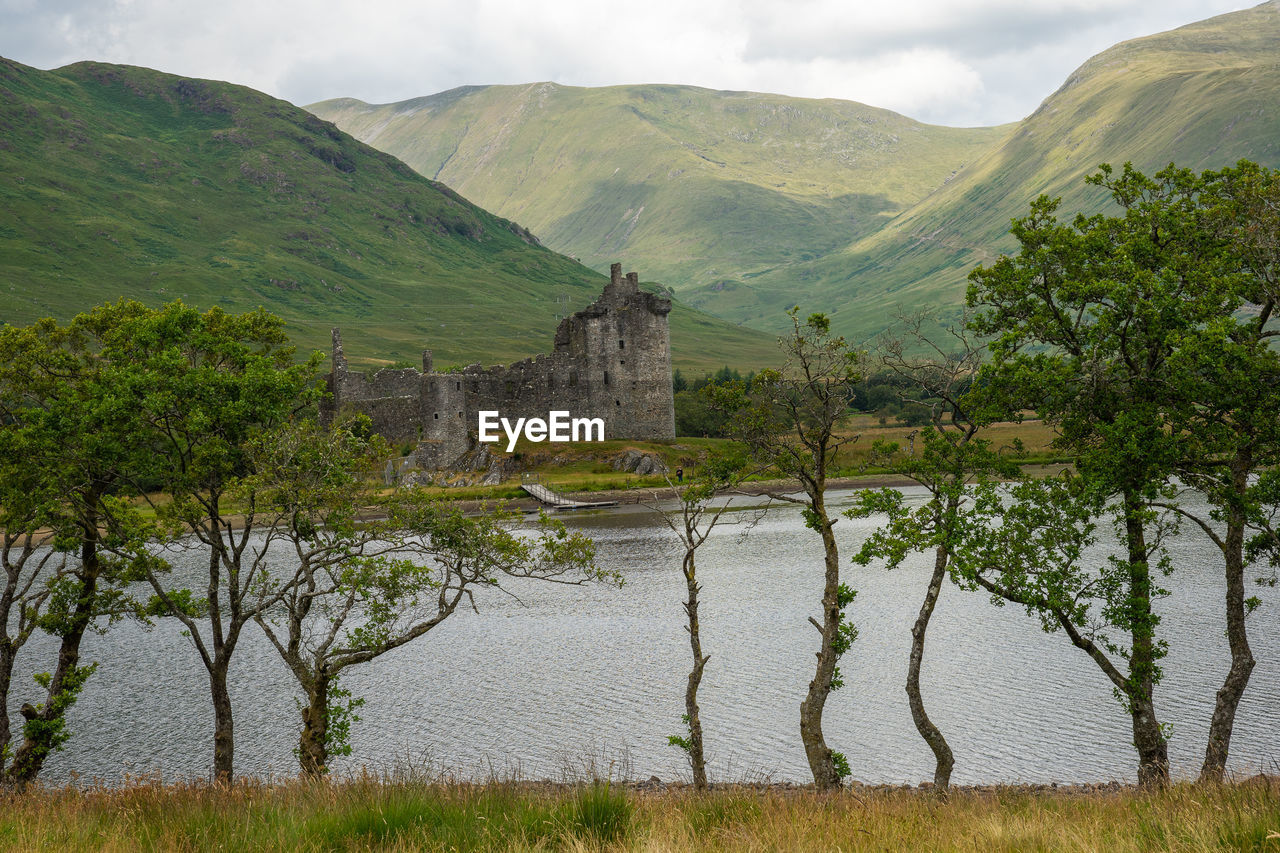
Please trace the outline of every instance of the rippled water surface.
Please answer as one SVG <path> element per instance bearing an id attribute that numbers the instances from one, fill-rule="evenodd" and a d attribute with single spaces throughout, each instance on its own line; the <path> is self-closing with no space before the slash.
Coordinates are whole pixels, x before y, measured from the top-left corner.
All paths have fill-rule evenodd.
<path id="1" fill-rule="evenodd" d="M 344 676 L 344 685 L 367 700 L 352 734 L 354 755 L 335 764 L 340 771 L 420 762 L 470 777 L 496 772 L 555 778 L 591 767 L 637 777 L 686 778 L 684 756 L 665 739 L 679 732 L 689 660 L 677 542 L 664 525 L 642 510 L 567 519 L 596 538 L 601 561 L 626 573 L 624 589 L 527 584 L 511 587 L 520 600 L 490 592 L 479 599 L 480 613 L 461 612 L 424 638 Z M 986 596 L 947 586 L 931 625 L 923 678 L 926 707 L 954 748 L 956 783 L 1133 780 L 1135 761 L 1128 720 L 1099 669 L 1060 634 L 1048 635 L 1018 607 L 993 607 Z M 820 614 L 821 544 L 790 508 L 773 511 L 743 538 L 741 528 L 721 527 L 701 551 L 703 649 L 710 657 L 700 695 L 713 777 L 809 780 L 798 732 L 799 703 L 812 675 L 818 637 L 807 617 Z M 208 776 L 212 752 L 212 714 L 204 669 L 176 623 L 162 622 L 151 630 L 125 623 L 87 641 L 87 657 L 102 664 L 70 716 L 75 737 L 47 764 L 47 781 L 157 773 L 166 779 Z M 904 690 L 909 628 L 919 607 L 929 566 L 922 557 L 893 572 L 852 566 L 848 558 L 874 522 L 842 520 L 836 528 L 848 581 L 859 593 L 850 610 L 860 636 L 840 665 L 847 685 L 829 700 L 825 717 L 827 741 L 848 756 L 855 778 L 871 782 L 913 782 L 932 777 L 932 757 L 911 723 Z M 1170 729 L 1174 775 L 1192 776 L 1199 770 L 1213 699 L 1229 660 L 1223 629 L 1221 572 L 1204 540 L 1186 531 L 1172 549 L 1178 571 L 1166 583 L 1173 595 L 1158 604 L 1170 649 L 1156 701 Z M 250 626 L 232 670 L 238 773 L 292 776 L 298 717 L 293 681 L 257 627 Z M 1280 595 L 1263 589 L 1264 607 L 1249 619 L 1257 666 L 1239 711 L 1232 747 L 1232 770 L 1248 774 L 1280 767 Z M 50 641 L 34 639 L 21 662 L 47 666 Z M 13 709 L 35 695 L 26 669 L 16 676 Z"/>

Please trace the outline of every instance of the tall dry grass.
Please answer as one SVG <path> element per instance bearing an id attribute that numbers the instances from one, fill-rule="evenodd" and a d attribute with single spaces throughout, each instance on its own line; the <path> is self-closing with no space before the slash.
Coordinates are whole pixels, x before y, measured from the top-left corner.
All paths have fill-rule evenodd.
<path id="1" fill-rule="evenodd" d="M 1280 851 L 1280 781 L 1262 779 L 1236 785 L 1207 788 L 1182 783 L 1158 794 L 1126 789 L 1102 792 L 1004 790 L 957 791 L 947 803 L 916 791 L 855 791 L 823 796 L 804 789 L 733 787 L 699 795 L 687 789 L 640 790 L 605 782 L 572 784 L 399 782 L 368 778 L 324 783 L 242 784 L 231 787 L 137 783 L 118 788 L 37 790 L 20 795 L 0 794 L 0 850 L 324 850 L 839 851 Z"/>

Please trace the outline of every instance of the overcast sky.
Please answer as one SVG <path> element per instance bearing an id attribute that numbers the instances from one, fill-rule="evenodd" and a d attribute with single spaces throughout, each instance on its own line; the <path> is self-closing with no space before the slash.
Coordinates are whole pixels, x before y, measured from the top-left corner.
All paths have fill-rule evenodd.
<path id="1" fill-rule="evenodd" d="M 723 0 L 547 0 L 215 0 L 0 0 L 0 55 L 44 69 L 86 59 L 141 65 L 173 73 L 239 82 L 301 105 L 342 95 L 382 104 L 464 85 L 548 81 L 581 86 L 660 82 L 854 100 L 889 108 L 921 120 L 952 125 L 996 124 L 1023 118 L 1090 56 L 1116 43 L 1255 4 L 1230 0 Z"/>

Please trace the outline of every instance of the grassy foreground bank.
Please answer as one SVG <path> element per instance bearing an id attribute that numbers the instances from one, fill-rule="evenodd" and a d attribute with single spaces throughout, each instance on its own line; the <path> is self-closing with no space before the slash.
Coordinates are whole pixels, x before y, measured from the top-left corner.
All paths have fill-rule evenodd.
<path id="1" fill-rule="evenodd" d="M 485 785 L 383 783 L 372 779 L 324 784 L 242 784 L 234 787 L 134 785 L 110 790 L 61 789 L 0 796 L 0 850 L 419 850 L 726 851 L 730 850 L 1133 851 L 1280 851 L 1280 779 L 1258 777 L 1237 785 L 1207 788 L 1181 784 L 1158 794 L 1123 788 L 1097 790 L 1001 788 L 958 790 L 946 804 L 920 791 L 861 788 L 824 797 L 806 789 L 728 787 L 700 796 L 685 788 L 647 789 L 614 785 L 489 784 Z"/>

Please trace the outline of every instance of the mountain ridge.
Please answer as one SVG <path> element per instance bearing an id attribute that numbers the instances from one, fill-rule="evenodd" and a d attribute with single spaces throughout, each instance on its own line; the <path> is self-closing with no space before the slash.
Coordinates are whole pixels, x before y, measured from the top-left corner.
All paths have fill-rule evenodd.
<path id="1" fill-rule="evenodd" d="M 154 305 L 177 298 L 204 307 L 218 304 L 235 311 L 265 307 L 284 317 L 300 347 L 327 349 L 331 326 L 342 326 L 365 363 L 417 362 L 424 347 L 433 349 L 440 364 L 511 360 L 547 350 L 559 316 L 589 304 L 608 279 L 540 245 L 526 228 L 476 207 L 451 188 L 423 177 L 398 160 L 363 144 L 305 110 L 244 87 L 89 61 L 48 72 L 0 59 L 0 319 L 19 324 L 50 315 L 64 319 L 95 304 L 126 296 Z M 678 305 L 672 314 L 674 361 L 689 369 L 713 369 L 726 362 L 747 367 L 765 363 L 775 349 L 768 335 L 737 328 Z"/>
<path id="2" fill-rule="evenodd" d="M 683 299 L 731 322 L 779 332 L 785 327 L 784 308 L 796 303 L 830 312 L 836 329 L 862 343 L 876 337 L 900 310 L 937 309 L 942 323 L 958 319 L 968 270 L 1014 248 L 1007 227 L 1041 193 L 1062 197 L 1064 211 L 1105 209 L 1105 197 L 1082 182 L 1103 161 L 1155 171 L 1172 161 L 1196 169 L 1219 168 L 1245 158 L 1280 167 L 1280 2 L 1272 2 L 1117 44 L 1086 60 L 1023 121 L 994 128 L 954 130 L 960 137 L 940 138 L 923 165 L 900 150 L 875 146 L 874 133 L 854 142 L 838 134 L 790 140 L 778 133 L 754 150 L 777 160 L 761 165 L 746 146 L 720 145 L 709 119 L 703 119 L 706 146 L 695 155 L 729 151 L 737 158 L 705 157 L 699 169 L 716 173 L 718 185 L 681 197 L 663 189 L 665 176 L 657 169 L 628 185 L 583 188 L 580 175 L 567 181 L 557 173 L 579 166 L 591 171 L 653 161 L 612 144 L 602 129 L 600 100 L 617 108 L 620 93 L 661 105 L 667 97 L 667 124 L 693 131 L 698 115 L 672 116 L 672 92 L 698 93 L 704 108 L 743 95 L 689 87 L 625 86 L 588 89 L 543 83 L 458 89 L 393 104 L 370 105 L 347 98 L 310 107 L 361 137 L 377 126 L 374 142 L 506 216 L 515 214 L 549 245 L 599 267 L 607 249 L 627 248 Z M 557 94 L 594 100 L 572 111 L 563 105 L 535 146 L 513 133 L 529 114 L 531 99 Z M 475 120 L 505 94 L 508 106 L 519 92 L 522 108 L 503 112 L 504 133 L 487 133 L 472 155 L 462 143 L 491 126 L 452 122 L 464 111 Z M 922 128 L 936 128 L 853 102 L 843 103 L 847 134 L 860 110 L 871 127 Z M 857 152 L 865 175 L 831 168 L 834 159 L 796 154 L 815 139 Z M 602 143 L 584 156 L 564 157 L 566 127 Z M 827 102 L 747 92 L 783 113 Z M 446 142 L 463 151 L 460 162 L 423 156 Z M 522 199 L 517 188 L 531 178 L 539 183 L 539 199 Z M 722 121 L 721 142 L 744 128 Z M 661 219 L 664 227 L 645 237 L 646 219 Z M 549 166 L 548 150 L 562 153 L 557 169 Z M 811 132 L 818 126 L 793 120 L 797 129 Z M 944 150 L 958 138 L 964 151 Z M 684 208 L 680 215 L 655 205 Z"/>
<path id="3" fill-rule="evenodd" d="M 467 87 L 390 104 L 370 105 L 350 98 L 327 101 L 309 108 L 385 150 L 391 150 L 420 172 L 438 178 L 484 206 L 521 220 L 550 247 L 569 250 L 589 265 L 603 269 L 610 254 L 625 251 L 644 257 L 654 276 L 679 292 L 691 280 L 739 279 L 847 244 L 849 235 L 879 228 L 880 220 L 923 197 L 1001 133 L 1001 129 L 956 129 L 924 124 L 886 110 L 852 102 L 658 84 L 586 88 L 541 82 L 514 86 Z M 706 235 L 699 227 L 711 217 L 718 222 L 716 235 Z M 909 157 L 912 170 L 890 168 Z"/>

